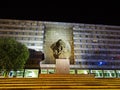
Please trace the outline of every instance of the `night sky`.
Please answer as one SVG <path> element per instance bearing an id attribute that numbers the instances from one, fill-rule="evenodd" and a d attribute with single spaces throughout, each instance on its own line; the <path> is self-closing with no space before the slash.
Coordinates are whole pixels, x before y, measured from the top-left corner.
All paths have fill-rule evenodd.
<path id="1" fill-rule="evenodd" d="M 119 9 L 114 9 L 94 8 L 83 9 L 82 7 L 82 9 L 76 8 L 0 8 L 0 19 L 13 19 L 24 20 L 28 20 L 45 21 L 50 21 L 61 22 L 78 23 L 93 24 L 110 25 L 115 25 L 120 26 L 120 18 Z"/>

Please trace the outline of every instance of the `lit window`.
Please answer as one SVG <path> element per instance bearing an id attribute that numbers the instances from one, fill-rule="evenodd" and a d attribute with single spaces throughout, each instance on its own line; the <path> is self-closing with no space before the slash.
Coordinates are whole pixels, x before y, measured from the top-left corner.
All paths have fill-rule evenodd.
<path id="1" fill-rule="evenodd" d="M 94 43 L 97 43 L 99 41 L 95 39 L 91 41 Z"/>

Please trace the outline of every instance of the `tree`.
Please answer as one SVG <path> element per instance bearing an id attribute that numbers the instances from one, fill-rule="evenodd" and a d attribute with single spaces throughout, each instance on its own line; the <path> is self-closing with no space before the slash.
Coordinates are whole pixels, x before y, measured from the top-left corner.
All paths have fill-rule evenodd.
<path id="1" fill-rule="evenodd" d="M 15 70 L 15 71 L 19 69 L 23 69 L 26 62 L 29 57 L 29 52 L 27 47 L 21 43 L 16 41 L 15 39 L 11 38 L 0 38 L 0 64 L 1 68 L 6 70 L 8 72 L 11 70 Z"/>

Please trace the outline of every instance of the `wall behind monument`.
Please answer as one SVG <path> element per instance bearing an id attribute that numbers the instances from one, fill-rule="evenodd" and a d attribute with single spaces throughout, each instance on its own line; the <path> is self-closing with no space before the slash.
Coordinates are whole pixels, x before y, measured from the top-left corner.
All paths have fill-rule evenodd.
<path id="1" fill-rule="evenodd" d="M 67 25 L 55 24 L 45 24 L 46 26 L 44 36 L 44 43 L 43 48 L 44 46 L 45 60 L 41 63 L 46 64 L 54 64 L 56 63 L 56 59 L 60 58 L 64 58 L 64 59 L 66 58 L 70 60 L 70 64 L 74 64 L 74 52 L 73 48 L 74 50 L 73 41 L 73 34 L 72 27 Z M 60 40 L 60 44 L 59 42 Z"/>

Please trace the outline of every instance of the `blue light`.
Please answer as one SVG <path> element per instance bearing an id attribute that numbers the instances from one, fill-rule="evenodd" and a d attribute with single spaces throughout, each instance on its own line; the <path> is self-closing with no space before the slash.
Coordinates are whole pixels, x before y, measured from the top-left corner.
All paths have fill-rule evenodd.
<path id="1" fill-rule="evenodd" d="M 104 62 L 99 62 L 99 65 L 102 65 L 103 63 Z"/>
<path id="2" fill-rule="evenodd" d="M 99 66 L 105 65 L 105 62 L 104 61 L 100 61 L 96 64 Z"/>

